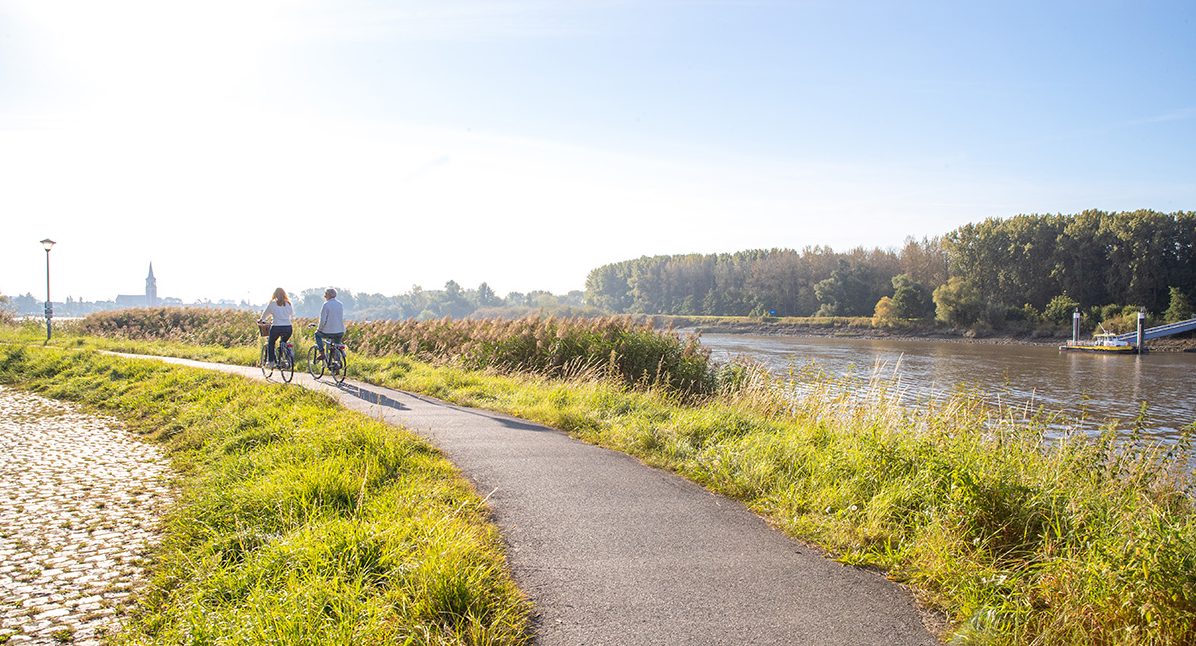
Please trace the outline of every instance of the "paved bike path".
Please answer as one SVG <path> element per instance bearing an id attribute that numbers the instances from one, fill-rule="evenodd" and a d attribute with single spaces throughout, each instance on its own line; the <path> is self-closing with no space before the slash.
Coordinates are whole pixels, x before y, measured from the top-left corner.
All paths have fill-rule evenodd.
<path id="1" fill-rule="evenodd" d="M 874 573 L 838 564 L 782 535 L 736 501 L 719 496 L 675 475 L 649 467 L 624 454 L 581 442 L 559 431 L 497 413 L 455 406 L 435 399 L 349 380 L 341 387 L 296 372 L 294 384 L 328 394 L 344 406 L 410 429 L 439 447 L 488 498 L 495 521 L 507 545 L 507 558 L 516 582 L 536 606 L 535 643 L 541 645 L 768 645 L 777 644 L 905 646 L 934 644 L 906 590 Z M 259 369 L 170 358 L 156 358 L 169 362 L 261 378 Z"/>

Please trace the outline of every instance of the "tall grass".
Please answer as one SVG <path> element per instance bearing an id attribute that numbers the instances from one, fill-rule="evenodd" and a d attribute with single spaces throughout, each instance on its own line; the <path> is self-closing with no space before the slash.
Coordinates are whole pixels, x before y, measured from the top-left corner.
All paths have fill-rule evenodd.
<path id="1" fill-rule="evenodd" d="M 696 338 L 655 330 L 648 322 L 636 322 L 629 317 L 578 318 L 528 317 L 514 320 L 484 320 L 382 321 L 350 323 L 345 339 L 355 354 L 372 358 L 405 353 L 427 360 L 454 360 L 470 367 L 558 376 L 598 371 L 629 384 L 645 386 L 664 384 L 679 392 L 698 395 L 712 392 L 715 382 L 708 354 Z M 149 308 L 90 314 L 77 327 L 84 334 L 105 337 L 233 347 L 257 344 L 255 315 L 249 312 L 192 308 Z M 297 320 L 297 333 L 310 321 Z"/>
<path id="2" fill-rule="evenodd" d="M 77 329 L 80 333 L 102 337 L 183 342 L 196 345 L 215 345 L 229 347 L 256 344 L 259 330 L 255 324 L 257 313 L 240 310 L 200 308 L 136 308 L 90 314 L 77 324 Z"/>
<path id="3" fill-rule="evenodd" d="M 164 521 L 165 537 L 152 562 L 153 578 L 118 642 L 166 644 L 527 644 L 528 608 L 505 571 L 497 532 L 488 522 L 484 503 L 432 447 L 408 434 L 342 409 L 324 397 L 303 390 L 256 383 L 211 372 L 102 356 L 89 352 L 0 346 L 0 380 L 64 399 L 79 401 L 125 419 L 133 430 L 164 446 L 182 477 L 180 502 Z"/>

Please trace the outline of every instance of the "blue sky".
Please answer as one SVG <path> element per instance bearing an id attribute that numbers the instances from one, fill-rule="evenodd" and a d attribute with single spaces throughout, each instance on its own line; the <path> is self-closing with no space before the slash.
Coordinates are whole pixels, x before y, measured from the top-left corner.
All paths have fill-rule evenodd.
<path id="1" fill-rule="evenodd" d="M 164 295 L 264 300 L 276 284 L 293 290 L 328 284 L 384 293 L 487 281 L 500 292 L 580 289 L 589 268 L 642 254 L 733 251 L 752 247 L 898 246 L 906 236 L 938 235 L 968 221 L 1027 212 L 1076 212 L 1086 208 L 1192 210 L 1196 203 L 1196 2 L 787 2 L 654 1 L 222 2 L 183 4 L 120 0 L 106 3 L 0 0 L 0 206 L 8 230 L 0 243 L 0 293 L 43 292 L 41 237 L 55 238 L 56 294 L 96 299 L 137 291 L 151 259 Z M 331 225 L 340 232 L 334 259 L 314 252 L 313 233 Z"/>

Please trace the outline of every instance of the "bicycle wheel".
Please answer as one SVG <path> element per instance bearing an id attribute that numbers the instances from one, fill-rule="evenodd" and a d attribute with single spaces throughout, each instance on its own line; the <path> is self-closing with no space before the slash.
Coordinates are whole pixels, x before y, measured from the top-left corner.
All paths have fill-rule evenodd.
<path id="1" fill-rule="evenodd" d="M 294 354 L 292 348 L 284 345 L 280 350 L 278 356 L 278 367 L 284 382 L 289 383 L 292 381 L 294 374 Z"/>
<path id="2" fill-rule="evenodd" d="M 308 372 L 315 380 L 319 380 L 323 376 L 325 368 L 324 360 L 318 359 L 318 351 L 316 347 L 312 347 L 309 352 L 308 363 Z"/>
<path id="3" fill-rule="evenodd" d="M 337 384 L 342 384 L 346 378 L 347 372 L 346 352 L 337 346 L 330 350 L 329 363 L 330 371 L 334 379 Z"/>
<path id="4" fill-rule="evenodd" d="M 272 376 L 273 369 L 268 366 L 268 345 L 262 345 L 259 366 L 260 367 L 264 377 L 268 379 Z"/>

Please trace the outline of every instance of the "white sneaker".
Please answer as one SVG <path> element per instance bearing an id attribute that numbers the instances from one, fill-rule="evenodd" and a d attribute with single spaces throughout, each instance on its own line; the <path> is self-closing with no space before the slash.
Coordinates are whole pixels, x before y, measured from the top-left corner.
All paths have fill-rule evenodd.
<path id="1" fill-rule="evenodd" d="M 276 363 L 272 361 L 268 361 L 265 365 L 266 368 L 268 368 L 272 369 L 276 367 Z"/>

